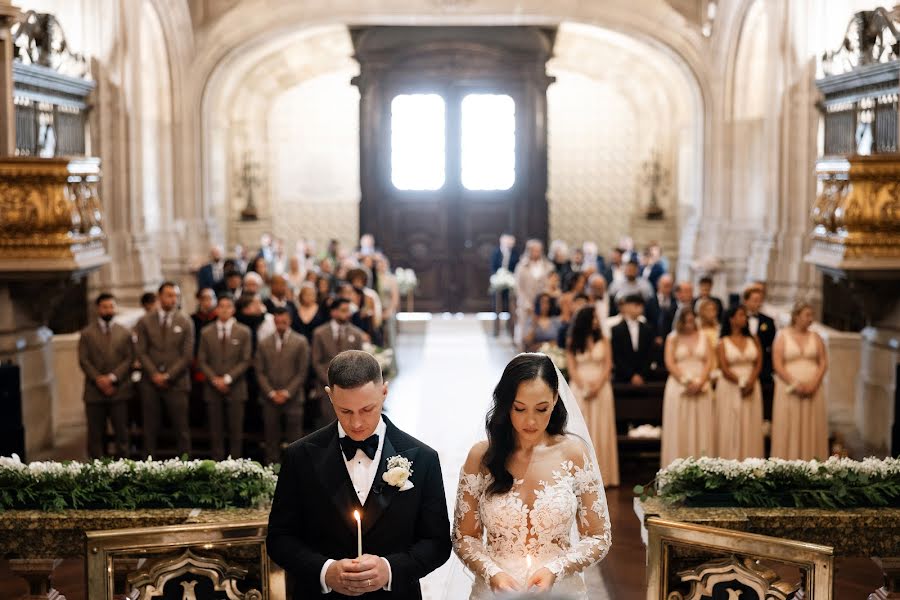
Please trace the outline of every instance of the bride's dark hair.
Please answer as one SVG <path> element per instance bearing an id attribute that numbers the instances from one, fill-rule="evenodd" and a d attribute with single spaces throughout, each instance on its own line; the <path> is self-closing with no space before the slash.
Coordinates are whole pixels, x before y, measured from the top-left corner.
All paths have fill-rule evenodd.
<path id="1" fill-rule="evenodd" d="M 549 387 L 555 397 L 558 397 L 559 382 L 553 363 L 547 355 L 536 353 L 523 353 L 515 357 L 506 367 L 493 393 L 493 405 L 486 417 L 486 424 L 488 447 L 481 462 L 494 478 L 487 490 L 488 494 L 502 494 L 510 490 L 514 482 L 514 478 L 507 468 L 507 462 L 515 447 L 515 434 L 510 415 L 520 384 L 540 379 Z M 547 428 L 547 432 L 552 435 L 564 434 L 568 415 L 563 401 L 557 401 L 551 414 Z"/>

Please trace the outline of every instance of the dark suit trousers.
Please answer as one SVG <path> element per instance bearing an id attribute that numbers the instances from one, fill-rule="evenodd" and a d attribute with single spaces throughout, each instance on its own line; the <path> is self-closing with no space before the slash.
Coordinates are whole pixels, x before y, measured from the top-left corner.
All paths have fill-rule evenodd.
<path id="1" fill-rule="evenodd" d="M 88 452 L 91 459 L 101 458 L 105 456 L 103 438 L 106 429 L 107 417 L 111 422 L 113 427 L 115 443 L 115 457 L 127 458 L 129 445 L 128 430 L 128 403 L 126 398 L 96 402 L 92 402 L 85 404 L 88 434 Z"/>
<path id="2" fill-rule="evenodd" d="M 266 464 L 272 464 L 280 461 L 281 450 L 280 445 L 283 438 L 289 444 L 302 437 L 303 429 L 304 409 L 302 397 L 295 397 L 288 399 L 283 405 L 278 405 L 268 398 L 260 397 L 262 411 L 265 445 Z"/>
<path id="3" fill-rule="evenodd" d="M 225 460 L 224 444 L 225 428 L 225 413 L 227 412 L 229 447 L 229 453 L 232 458 L 240 458 L 242 454 L 244 417 L 246 400 L 237 400 L 224 396 L 208 385 L 205 393 L 210 431 L 210 439 L 212 458 L 216 460 Z"/>
<path id="4" fill-rule="evenodd" d="M 183 454 L 191 454 L 191 444 L 188 415 L 189 411 L 188 392 L 174 389 L 161 389 L 157 387 L 150 381 L 142 379 L 140 385 L 143 425 L 144 448 L 147 455 L 154 455 L 157 451 L 158 436 L 161 420 L 161 405 L 164 403 L 176 437 L 176 450 L 179 456 Z"/>

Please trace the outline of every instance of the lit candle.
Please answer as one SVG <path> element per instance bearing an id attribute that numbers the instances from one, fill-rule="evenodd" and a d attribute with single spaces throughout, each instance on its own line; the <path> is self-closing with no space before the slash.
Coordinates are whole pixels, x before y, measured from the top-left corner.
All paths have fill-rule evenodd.
<path id="1" fill-rule="evenodd" d="M 358 557 L 362 557 L 362 540 L 361 521 L 361 517 L 359 511 L 354 510 L 354 517 L 357 523 L 358 543 Z"/>

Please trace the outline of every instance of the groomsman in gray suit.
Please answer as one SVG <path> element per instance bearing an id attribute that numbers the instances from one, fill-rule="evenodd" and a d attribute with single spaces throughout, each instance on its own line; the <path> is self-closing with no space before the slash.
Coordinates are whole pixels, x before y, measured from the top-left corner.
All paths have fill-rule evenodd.
<path id="1" fill-rule="evenodd" d="M 91 459 L 104 457 L 103 437 L 108 417 L 112 423 L 115 439 L 115 457 L 128 457 L 128 399 L 132 390 L 130 372 L 133 356 L 131 331 L 112 321 L 116 314 L 116 300 L 112 294 L 102 293 L 96 298 L 97 319 L 81 331 L 78 348 L 79 363 L 85 375 L 84 396 L 88 429 L 88 451 Z"/>
<path id="2" fill-rule="evenodd" d="M 176 447 L 178 454 L 191 454 L 191 444 L 188 416 L 189 411 L 188 398 L 190 387 L 189 367 L 193 356 L 194 333 L 192 320 L 178 309 L 180 290 L 175 282 L 165 282 L 160 286 L 158 296 L 159 308 L 146 314 L 138 323 L 135 329 L 137 337 L 137 352 L 142 370 L 140 389 L 142 408 L 145 454 L 150 455 L 156 454 L 158 435 L 161 418 L 160 406 L 164 403 L 176 437 Z"/>
<path id="3" fill-rule="evenodd" d="M 320 326 L 313 332 L 312 345 L 312 356 L 313 366 L 319 385 L 323 387 L 328 384 L 328 369 L 332 359 L 340 353 L 347 350 L 361 350 L 366 335 L 363 331 L 350 323 L 351 314 L 350 307 L 350 301 L 344 298 L 333 298 L 330 307 L 330 321 Z M 323 400 L 320 404 L 323 425 L 329 423 L 335 419 L 335 414 L 330 401 L 326 395 L 322 394 Z"/>
<path id="4" fill-rule="evenodd" d="M 260 390 L 266 452 L 266 463 L 271 464 L 279 461 L 281 442 L 283 438 L 290 443 L 302 437 L 304 392 L 310 361 L 310 350 L 306 337 L 291 330 L 292 314 L 287 308 L 276 306 L 272 311 L 277 332 L 265 338 L 257 346 L 255 371 Z M 281 424 L 283 418 L 285 422 L 284 430 Z"/>
<path id="5" fill-rule="evenodd" d="M 252 362 L 252 334 L 248 327 L 237 322 L 234 318 L 235 308 L 233 299 L 227 295 L 218 297 L 217 310 L 217 320 L 204 328 L 201 334 L 198 355 L 198 365 L 205 375 L 204 398 L 207 406 L 212 455 L 215 460 L 225 459 L 224 442 L 225 423 L 223 412 L 227 412 L 230 457 L 238 458 L 242 455 L 243 425 L 246 403 L 248 395 L 245 375 Z"/>

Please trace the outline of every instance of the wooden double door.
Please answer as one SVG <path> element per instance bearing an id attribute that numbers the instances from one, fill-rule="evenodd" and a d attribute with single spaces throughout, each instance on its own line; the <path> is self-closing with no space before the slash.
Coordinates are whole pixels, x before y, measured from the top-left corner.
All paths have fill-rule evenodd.
<path id="1" fill-rule="evenodd" d="M 487 311 L 490 257 L 502 232 L 512 232 L 521 241 L 528 237 L 547 238 L 546 88 L 549 83 L 544 67 L 552 45 L 552 32 L 531 28 L 421 28 L 387 27 L 353 31 L 361 74 L 355 81 L 361 90 L 361 186 L 360 233 L 371 233 L 395 266 L 414 268 L 420 281 L 416 296 L 417 310 L 462 312 Z M 424 97 L 433 114 L 424 118 L 423 131 L 416 132 L 414 113 L 412 132 L 398 97 L 409 105 Z M 404 135 L 415 137 L 419 132 L 426 156 L 402 150 Z M 500 120 L 509 124 L 499 127 L 502 140 L 490 139 Z M 430 177 L 417 178 L 418 167 L 436 173 Z"/>

